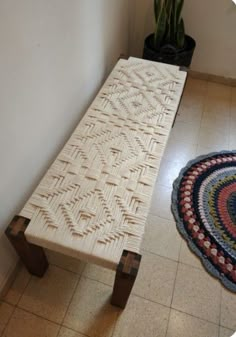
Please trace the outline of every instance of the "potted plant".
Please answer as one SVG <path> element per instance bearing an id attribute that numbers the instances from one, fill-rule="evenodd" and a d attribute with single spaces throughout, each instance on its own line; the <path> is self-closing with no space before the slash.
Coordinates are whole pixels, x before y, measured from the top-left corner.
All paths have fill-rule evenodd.
<path id="1" fill-rule="evenodd" d="M 143 57 L 145 59 L 188 67 L 190 66 L 196 43 L 193 38 L 185 34 L 184 23 L 183 19 L 181 16 L 184 0 L 154 0 L 155 28 L 155 32 L 150 35 L 145 39 Z"/>

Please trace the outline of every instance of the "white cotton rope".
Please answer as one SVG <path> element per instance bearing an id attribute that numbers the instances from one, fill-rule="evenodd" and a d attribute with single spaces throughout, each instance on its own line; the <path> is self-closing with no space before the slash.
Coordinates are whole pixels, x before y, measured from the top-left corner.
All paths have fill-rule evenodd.
<path id="1" fill-rule="evenodd" d="M 76 129 L 22 210 L 20 215 L 31 219 L 25 234 L 29 241 L 43 247 L 71 256 L 112 269 L 116 268 L 124 249 L 139 253 L 154 186 L 161 160 L 181 97 L 186 78 L 186 72 L 180 71 L 180 67 L 133 58 L 127 60 L 120 60 L 114 69 Z"/>

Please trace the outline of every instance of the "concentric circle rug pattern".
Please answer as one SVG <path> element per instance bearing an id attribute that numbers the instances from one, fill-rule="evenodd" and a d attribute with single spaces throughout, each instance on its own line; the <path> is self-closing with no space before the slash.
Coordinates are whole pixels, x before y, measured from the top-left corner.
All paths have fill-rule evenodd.
<path id="1" fill-rule="evenodd" d="M 194 160 L 189 162 L 185 168 L 181 170 L 180 175 L 173 184 L 172 201 L 172 211 L 176 220 L 177 228 L 187 241 L 190 248 L 201 258 L 202 262 L 208 271 L 214 276 L 220 279 L 223 284 L 231 291 L 236 292 L 236 151 L 231 152 L 225 151 L 218 153 L 213 153 L 199 157 Z"/>

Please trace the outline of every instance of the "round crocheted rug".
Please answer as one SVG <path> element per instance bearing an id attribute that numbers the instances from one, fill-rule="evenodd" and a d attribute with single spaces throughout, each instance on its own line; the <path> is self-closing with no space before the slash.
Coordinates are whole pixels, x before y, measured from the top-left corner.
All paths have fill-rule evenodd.
<path id="1" fill-rule="evenodd" d="M 232 152 L 225 151 L 218 153 L 213 153 L 199 157 L 194 160 L 189 162 L 186 167 L 182 169 L 179 176 L 173 184 L 172 201 L 172 211 L 176 220 L 178 229 L 186 240 L 191 250 L 199 256 L 203 264 L 212 275 L 218 278 L 231 291 L 236 292 L 236 151 Z"/>

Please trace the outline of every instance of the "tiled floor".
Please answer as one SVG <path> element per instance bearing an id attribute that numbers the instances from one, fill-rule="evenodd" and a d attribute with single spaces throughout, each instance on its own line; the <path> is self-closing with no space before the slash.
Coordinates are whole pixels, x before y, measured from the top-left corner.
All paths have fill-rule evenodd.
<path id="1" fill-rule="evenodd" d="M 0 336 L 9 337 L 122 337 L 230 337 L 236 329 L 236 296 L 226 290 L 204 270 L 200 262 L 190 251 L 178 233 L 170 209 L 170 199 L 173 181 L 187 161 L 201 154 L 224 149 L 236 149 L 236 89 L 230 87 L 198 80 L 189 79 L 184 94 L 177 119 L 168 144 L 157 181 L 146 232 L 143 244 L 143 257 L 140 272 L 127 307 L 123 312 L 109 304 L 114 276 L 113 272 L 91 265 L 86 265 L 66 257 L 50 254 L 50 267 L 43 280 L 32 277 L 22 268 L 11 289 L 0 304 Z"/>

